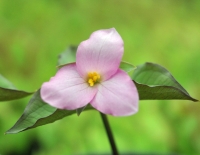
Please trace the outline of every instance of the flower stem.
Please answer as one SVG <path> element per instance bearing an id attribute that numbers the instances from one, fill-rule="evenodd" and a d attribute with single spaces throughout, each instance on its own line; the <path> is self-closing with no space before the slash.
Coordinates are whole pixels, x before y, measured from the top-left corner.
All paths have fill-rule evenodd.
<path id="1" fill-rule="evenodd" d="M 119 155 L 119 153 L 118 153 L 116 145 L 114 139 L 110 126 L 106 115 L 102 113 L 100 113 L 101 115 L 101 117 L 103 121 L 104 126 L 106 130 L 107 135 L 112 149 L 112 154 L 115 155 Z"/>

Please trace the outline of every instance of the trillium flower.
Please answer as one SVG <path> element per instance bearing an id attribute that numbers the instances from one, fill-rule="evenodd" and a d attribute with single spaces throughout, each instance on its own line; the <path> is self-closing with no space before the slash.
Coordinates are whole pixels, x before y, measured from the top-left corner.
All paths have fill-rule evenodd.
<path id="1" fill-rule="evenodd" d="M 115 116 L 124 116 L 133 114 L 138 111 L 138 99 L 139 101 L 138 93 L 136 87 L 131 79 L 127 73 L 119 68 L 120 63 L 123 55 L 124 50 L 123 41 L 121 37 L 115 29 L 111 28 L 112 29 L 100 30 L 96 31 L 92 33 L 89 39 L 82 42 L 79 44 L 76 55 L 76 62 L 64 66 L 58 70 L 55 76 L 51 78 L 49 82 L 44 83 L 41 88 L 41 98 L 47 103 L 56 108 L 61 109 L 74 110 L 85 106 L 89 104 L 99 111 L 105 114 L 109 114 Z"/>

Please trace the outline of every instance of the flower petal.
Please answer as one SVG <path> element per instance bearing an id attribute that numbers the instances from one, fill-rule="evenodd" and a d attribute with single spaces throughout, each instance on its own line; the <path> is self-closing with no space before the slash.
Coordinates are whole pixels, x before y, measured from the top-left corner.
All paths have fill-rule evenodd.
<path id="1" fill-rule="evenodd" d="M 128 75 L 123 71 L 119 69 L 115 75 L 109 79 L 110 80 L 105 81 L 99 85 L 97 94 L 96 95 L 92 101 L 90 102 L 92 106 L 103 113 L 108 114 L 115 116 L 125 116 L 133 114 L 137 112 L 138 110 L 138 103 L 139 99 L 137 89 L 136 87 Z"/>
<path id="2" fill-rule="evenodd" d="M 114 28 L 110 28 L 112 29 L 103 30 L 99 30 L 93 33 L 92 34 L 89 39 L 80 43 L 77 50 L 76 61 L 77 69 L 80 75 L 84 78 L 86 78 L 88 72 L 98 72 L 101 76 L 103 79 L 101 80 L 105 80 L 111 77 L 118 70 L 120 62 L 122 58 L 124 49 L 123 45 L 123 41 L 121 37 L 118 33 Z"/>
<path id="3" fill-rule="evenodd" d="M 50 81 L 43 84 L 41 88 L 41 98 L 50 105 L 60 109 L 64 109 L 73 110 L 84 106 L 90 102 L 93 98 L 97 92 L 97 88 L 93 87 L 89 87 L 89 86 L 85 81 L 85 80 L 81 78 L 77 71 L 75 63 L 74 63 L 63 67 L 59 69 L 56 75 L 50 79 Z"/>

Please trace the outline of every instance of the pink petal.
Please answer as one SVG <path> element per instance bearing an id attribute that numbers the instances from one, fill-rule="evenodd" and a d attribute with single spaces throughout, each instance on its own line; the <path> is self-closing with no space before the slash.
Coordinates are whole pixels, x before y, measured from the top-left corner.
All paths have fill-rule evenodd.
<path id="1" fill-rule="evenodd" d="M 133 114 L 137 112 L 138 110 L 138 103 L 139 99 L 138 94 L 136 87 L 128 75 L 123 71 L 119 69 L 115 75 L 108 80 L 103 82 L 104 83 L 99 84 L 98 91 L 96 95 L 92 101 L 90 102 L 92 106 L 103 113 L 108 114 L 115 116 L 125 116 Z"/>
<path id="2" fill-rule="evenodd" d="M 93 71 L 97 72 L 102 76 L 104 81 L 105 80 L 111 77 L 118 70 L 120 62 L 122 58 L 124 49 L 123 45 L 123 41 L 121 37 L 118 33 L 114 28 L 110 28 L 112 29 L 103 30 L 99 30 L 93 33 L 92 34 L 89 39 L 80 43 L 77 50 L 76 61 L 77 69 L 80 75 L 84 78 L 86 78 L 88 72 L 92 72 Z"/>
<path id="3" fill-rule="evenodd" d="M 64 109 L 73 110 L 82 107 L 86 105 L 92 100 L 95 95 L 97 91 L 97 87 L 89 87 L 85 80 L 81 78 L 77 71 L 75 63 L 62 67 L 58 72 L 57 72 L 55 76 L 51 78 L 49 82 L 46 82 L 42 85 L 41 90 L 41 98 L 50 105 L 60 109 Z"/>

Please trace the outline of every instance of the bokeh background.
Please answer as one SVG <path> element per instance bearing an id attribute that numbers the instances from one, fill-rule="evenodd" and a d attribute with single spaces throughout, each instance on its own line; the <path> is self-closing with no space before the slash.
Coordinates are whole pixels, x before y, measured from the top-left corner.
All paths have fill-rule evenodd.
<path id="1" fill-rule="evenodd" d="M 93 31 L 100 29 L 115 27 L 124 40 L 125 46 L 125 53 L 122 59 L 135 65 L 141 64 L 145 62 L 152 62 L 157 63 L 167 68 L 189 93 L 195 98 L 200 99 L 200 4 L 199 0 L 130 0 L 36 0 L 32 1 L 24 0 L 11 1 L 7 0 L 0 0 L 0 73 L 13 82 L 16 87 L 22 90 L 33 91 L 38 89 L 44 81 L 48 81 L 50 77 L 54 75 L 56 70 L 57 57 L 59 53 L 64 51 L 69 45 L 78 45 L 81 41 L 86 40 Z M 198 102 L 184 101 L 140 101 L 140 107 L 139 112 L 135 115 L 127 117 L 113 117 L 109 116 L 109 118 L 120 153 L 151 153 L 164 154 L 168 153 L 187 154 L 200 154 L 200 106 Z M 4 132 L 12 126 L 22 114 L 30 98 L 7 102 L 0 102 L 0 155 L 38 155 L 108 153 L 111 151 L 100 116 L 97 111 L 83 112 L 79 118 L 75 115 L 65 118 L 54 123 L 26 131 L 18 134 L 4 135 Z"/>

